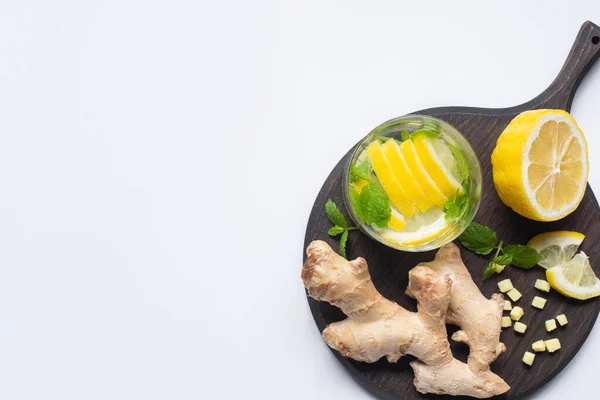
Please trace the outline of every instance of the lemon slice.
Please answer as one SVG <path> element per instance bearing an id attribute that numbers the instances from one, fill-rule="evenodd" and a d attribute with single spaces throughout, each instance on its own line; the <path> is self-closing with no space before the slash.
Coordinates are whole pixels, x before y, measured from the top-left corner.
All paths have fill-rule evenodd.
<path id="1" fill-rule="evenodd" d="M 399 244 L 407 246 L 426 243 L 436 238 L 448 230 L 451 226 L 445 219 L 445 212 L 437 207 L 433 207 L 425 213 L 418 213 L 411 217 L 404 220 L 406 224 L 401 231 L 397 231 L 390 229 L 385 229 L 380 233 L 384 240 L 392 244 Z"/>
<path id="2" fill-rule="evenodd" d="M 384 153 L 396 177 L 400 183 L 407 196 L 413 199 L 417 208 L 422 212 L 428 211 L 433 205 L 427 198 L 413 176 L 407 165 L 399 146 L 395 140 L 391 139 L 386 142 L 383 146 Z"/>
<path id="3" fill-rule="evenodd" d="M 538 264 L 545 268 L 551 268 L 565 264 L 571 260 L 576 253 L 578 249 L 585 237 L 583 234 L 571 231 L 554 231 L 544 233 L 537 235 L 528 242 L 528 246 L 533 248 L 541 254 L 542 258 Z"/>
<path id="4" fill-rule="evenodd" d="M 404 216 L 397 211 L 393 207 L 391 211 L 391 216 L 390 220 L 388 224 L 388 228 L 398 232 L 404 230 L 402 229 L 406 226 L 406 222 Z"/>
<path id="5" fill-rule="evenodd" d="M 434 142 L 441 142 L 441 140 L 436 138 L 430 138 L 423 134 L 417 134 L 412 138 L 418 156 L 424 168 L 440 190 L 445 196 L 449 197 L 459 192 L 462 188 L 460 182 L 453 175 L 446 165 L 449 161 L 444 162 L 436 150 L 436 147 L 442 151 L 440 143 L 434 146 Z M 447 151 L 451 154 L 450 150 Z"/>
<path id="6" fill-rule="evenodd" d="M 546 279 L 551 286 L 560 293 L 568 297 L 583 300 L 595 297 L 600 296 L 600 281 L 596 276 L 589 263 L 589 258 L 581 251 L 569 261 L 563 265 L 556 266 L 546 270 Z"/>
<path id="7" fill-rule="evenodd" d="M 584 135 L 571 115 L 563 110 L 534 110 L 522 113 L 512 120 L 500 136 L 492 155 L 493 177 L 494 183 L 500 197 L 504 203 L 518 213 L 530 219 L 541 221 L 553 221 L 564 217 L 574 211 L 581 201 L 585 192 L 589 169 L 587 145 Z"/>
<path id="8" fill-rule="evenodd" d="M 373 169 L 384 190 L 389 197 L 391 202 L 404 216 L 409 217 L 415 214 L 417 210 L 416 206 L 413 200 L 409 198 L 401 186 L 384 154 L 382 146 L 380 142 L 375 139 L 366 149 L 367 154 Z"/>
<path id="9" fill-rule="evenodd" d="M 420 184 L 421 189 L 427 198 L 432 203 L 439 208 L 443 209 L 448 199 L 448 197 L 438 188 L 436 184 L 431 178 L 423 166 L 419 158 L 413 141 L 409 139 L 404 141 L 400 146 L 407 165 L 416 181 Z"/>
<path id="10" fill-rule="evenodd" d="M 450 172 L 456 181 L 461 182 L 463 179 L 458 167 L 458 163 L 453 152 L 449 147 L 447 143 L 443 140 L 437 139 L 439 140 L 433 140 L 432 143 L 436 153 L 439 158 Z M 461 186 L 461 190 L 463 189 Z"/>

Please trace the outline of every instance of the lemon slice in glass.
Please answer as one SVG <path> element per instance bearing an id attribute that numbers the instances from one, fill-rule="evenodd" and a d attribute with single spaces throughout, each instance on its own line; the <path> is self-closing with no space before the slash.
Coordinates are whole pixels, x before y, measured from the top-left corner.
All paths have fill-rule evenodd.
<path id="1" fill-rule="evenodd" d="M 401 231 L 395 231 L 391 229 L 387 229 L 381 232 L 381 236 L 387 241 L 393 243 L 401 243 L 408 246 L 416 245 L 427 242 L 447 231 L 451 226 L 445 219 L 445 212 L 437 207 L 433 207 L 425 213 L 418 213 L 409 218 L 404 219 L 405 224 Z"/>
<path id="2" fill-rule="evenodd" d="M 394 173 L 393 169 L 386 157 L 384 151 L 380 142 L 375 140 L 366 148 L 368 158 L 377 177 L 381 185 L 388 196 L 392 204 L 406 217 L 410 217 L 418 211 L 415 202 L 409 197 Z"/>
<path id="3" fill-rule="evenodd" d="M 423 134 L 416 133 L 412 139 L 418 156 L 424 168 L 440 190 L 445 196 L 449 197 L 455 194 L 461 190 L 460 179 L 458 181 L 447 166 L 448 162 L 448 156 L 452 159 L 454 159 L 451 152 L 446 146 L 442 145 L 440 140 L 435 138 L 430 138 Z M 443 150 L 445 146 L 447 152 Z"/>
<path id="4" fill-rule="evenodd" d="M 389 140 L 382 146 L 386 157 L 396 177 L 400 183 L 403 189 L 409 198 L 413 199 L 419 211 L 424 212 L 428 211 L 433 205 L 427 198 L 408 167 L 400 148 L 395 139 Z"/>
<path id="5" fill-rule="evenodd" d="M 438 187 L 426 170 L 420 160 L 415 146 L 412 140 L 404 140 L 400 146 L 407 165 L 413 176 L 420 185 L 423 192 L 430 201 L 432 203 L 441 209 L 444 208 L 448 198 Z"/>
<path id="6" fill-rule="evenodd" d="M 391 212 L 391 216 L 390 220 L 388 224 L 388 228 L 398 232 L 403 230 L 406 225 L 406 221 L 403 215 L 401 214 L 396 210 L 392 207 Z"/>

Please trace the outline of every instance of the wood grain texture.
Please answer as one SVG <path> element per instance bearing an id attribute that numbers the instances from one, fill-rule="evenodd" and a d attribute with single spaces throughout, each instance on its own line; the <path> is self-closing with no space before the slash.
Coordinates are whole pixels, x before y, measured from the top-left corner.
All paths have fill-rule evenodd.
<path id="1" fill-rule="evenodd" d="M 589 185 L 583 201 L 576 211 L 560 221 L 545 223 L 528 220 L 513 212 L 501 202 L 493 186 L 490 158 L 498 136 L 516 115 L 526 110 L 543 108 L 570 109 L 575 92 L 583 77 L 600 55 L 600 28 L 589 21 L 583 24 L 564 66 L 555 80 L 542 94 L 522 105 L 503 109 L 487 109 L 467 107 L 444 107 L 422 110 L 415 113 L 437 117 L 455 126 L 470 142 L 480 160 L 482 171 L 482 202 L 475 220 L 492 228 L 505 243 L 525 243 L 537 233 L 564 229 L 583 232 L 586 236 L 581 249 L 589 255 L 596 273 L 600 275 L 600 207 Z M 512 389 L 498 399 L 523 399 L 546 383 L 562 370 L 576 354 L 592 329 L 600 308 L 600 301 L 596 299 L 584 302 L 566 299 L 553 290 L 547 295 L 548 301 L 544 310 L 536 310 L 530 306 L 533 297 L 540 293 L 532 287 L 536 279 L 546 277 L 543 269 L 537 267 L 525 272 L 509 266 L 500 276 L 483 281 L 482 273 L 489 260 L 460 247 L 463 258 L 480 290 L 488 297 L 497 291 L 498 278 L 510 278 L 524 296 L 517 304 L 523 307 L 526 313 L 522 321 L 528 325 L 525 335 L 518 335 L 511 329 L 505 330 L 500 338 L 508 347 L 492 366 L 492 370 L 505 379 Z M 348 241 L 348 258 L 364 257 L 368 262 L 374 284 L 383 295 L 410 310 L 416 311 L 416 302 L 404 294 L 408 281 L 408 270 L 421 261 L 432 260 L 434 252 L 410 253 L 394 250 L 374 241 L 357 231 L 352 231 Z M 341 363 L 361 385 L 382 399 L 442 399 L 454 397 L 418 394 L 413 385 L 413 373 L 408 363 L 415 358 L 407 356 L 394 365 L 383 360 L 373 364 L 363 363 L 344 358 L 334 351 Z M 338 238 L 328 237 L 327 231 L 331 225 L 325 214 L 324 203 L 331 198 L 347 216 L 342 196 L 342 177 L 344 168 L 353 148 L 335 167 L 324 184 L 314 204 L 308 223 L 304 245 L 304 250 L 313 239 L 325 240 L 337 250 Z M 547 353 L 538 354 L 533 368 L 527 368 L 520 360 L 533 341 L 558 337 L 563 349 L 551 355 Z M 307 298 L 317 326 L 321 332 L 328 324 L 346 317 L 332 305 Z M 544 321 L 562 313 L 568 316 L 569 324 L 549 334 L 544 330 Z M 464 345 L 450 341 L 455 357 L 466 362 L 468 348 Z M 449 335 L 458 328 L 448 326 Z"/>

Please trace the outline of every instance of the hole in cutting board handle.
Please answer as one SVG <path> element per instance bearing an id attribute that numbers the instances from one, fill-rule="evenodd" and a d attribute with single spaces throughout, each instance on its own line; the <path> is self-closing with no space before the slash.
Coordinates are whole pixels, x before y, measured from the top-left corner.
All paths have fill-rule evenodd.
<path id="1" fill-rule="evenodd" d="M 598 36 L 594 36 L 592 39 L 592 43 L 595 45 L 597 45 L 600 41 L 600 37 Z"/>

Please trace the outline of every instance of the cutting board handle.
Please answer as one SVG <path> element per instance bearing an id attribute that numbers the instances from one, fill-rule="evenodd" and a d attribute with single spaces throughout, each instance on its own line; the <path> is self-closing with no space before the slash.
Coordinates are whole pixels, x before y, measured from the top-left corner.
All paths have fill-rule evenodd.
<path id="1" fill-rule="evenodd" d="M 582 26 L 577 36 L 565 63 L 563 67 L 551 85 L 541 94 L 529 102 L 528 108 L 533 109 L 545 108 L 570 110 L 575 93 L 580 83 L 585 75 L 600 56 L 600 27 L 590 21 L 586 21 Z"/>

